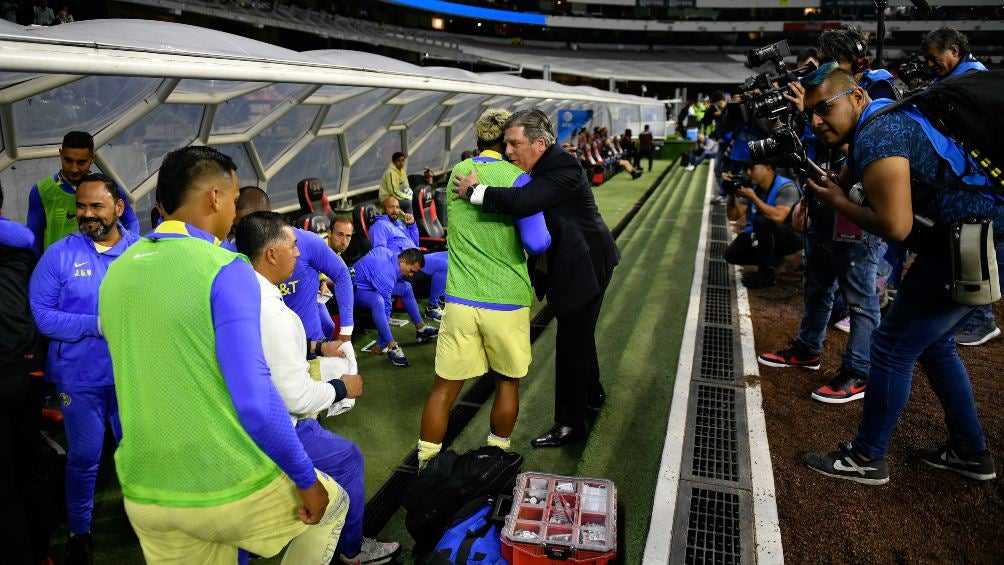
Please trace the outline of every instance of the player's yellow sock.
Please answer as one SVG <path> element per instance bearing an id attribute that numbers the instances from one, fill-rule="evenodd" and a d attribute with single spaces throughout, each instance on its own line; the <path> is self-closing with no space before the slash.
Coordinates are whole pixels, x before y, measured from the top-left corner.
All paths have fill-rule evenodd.
<path id="1" fill-rule="evenodd" d="M 511 448 L 511 444 L 510 438 L 504 438 L 497 436 L 492 433 L 489 433 L 486 441 L 486 445 L 491 446 L 495 446 L 507 451 Z"/>
<path id="2" fill-rule="evenodd" d="M 420 440 L 419 439 L 417 448 L 418 450 L 419 470 L 424 469 L 429 461 L 440 453 L 442 447 L 442 443 L 433 443 Z"/>

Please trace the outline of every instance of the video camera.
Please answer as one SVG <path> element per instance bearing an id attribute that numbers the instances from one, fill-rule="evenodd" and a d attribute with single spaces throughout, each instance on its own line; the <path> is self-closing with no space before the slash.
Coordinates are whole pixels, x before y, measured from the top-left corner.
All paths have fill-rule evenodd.
<path id="1" fill-rule="evenodd" d="M 747 52 L 747 60 L 749 65 L 754 68 L 773 63 L 773 68 L 746 79 L 743 84 L 738 86 L 737 92 L 743 94 L 756 90 L 761 93 L 744 97 L 742 101 L 729 103 L 726 107 L 726 123 L 734 126 L 751 121 L 756 118 L 769 119 L 780 119 L 786 115 L 795 113 L 797 109 L 783 95 L 790 92 L 789 83 L 799 80 L 816 70 L 816 66 L 811 64 L 789 71 L 783 58 L 791 54 L 786 39 L 774 44 Z"/>
<path id="2" fill-rule="evenodd" d="M 752 188 L 753 184 L 752 180 L 746 173 L 740 173 L 742 174 L 734 175 L 728 179 L 723 179 L 721 184 L 722 190 L 726 195 L 734 195 L 738 189 L 744 186 Z"/>

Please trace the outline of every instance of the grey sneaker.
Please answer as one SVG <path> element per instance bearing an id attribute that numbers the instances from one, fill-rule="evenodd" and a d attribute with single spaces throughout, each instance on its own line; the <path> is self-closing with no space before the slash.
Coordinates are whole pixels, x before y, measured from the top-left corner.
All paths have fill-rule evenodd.
<path id="1" fill-rule="evenodd" d="M 1001 330 L 996 326 L 992 317 L 989 319 L 983 319 L 978 315 L 973 315 L 969 322 L 962 329 L 957 332 L 955 337 L 958 345 L 971 346 L 976 346 L 981 345 L 1001 334 Z"/>
<path id="2" fill-rule="evenodd" d="M 865 461 L 854 454 L 851 444 L 841 444 L 836 452 L 824 453 L 808 453 L 802 456 L 803 463 L 812 469 L 826 476 L 849 480 L 869 485 L 882 485 L 888 483 L 889 477 L 887 462 L 883 459 Z"/>
<path id="3" fill-rule="evenodd" d="M 343 564 L 350 565 L 378 565 L 390 562 L 400 551 L 400 544 L 397 542 L 380 542 L 374 539 L 368 538 L 364 538 L 360 552 L 356 556 L 350 557 L 340 554 L 339 559 Z"/>
<path id="4" fill-rule="evenodd" d="M 953 471 L 966 477 L 980 481 L 992 480 L 996 477 L 995 466 L 991 455 L 988 450 L 964 455 L 947 443 L 937 448 L 927 448 L 918 450 L 917 455 L 922 461 L 934 467 Z"/>

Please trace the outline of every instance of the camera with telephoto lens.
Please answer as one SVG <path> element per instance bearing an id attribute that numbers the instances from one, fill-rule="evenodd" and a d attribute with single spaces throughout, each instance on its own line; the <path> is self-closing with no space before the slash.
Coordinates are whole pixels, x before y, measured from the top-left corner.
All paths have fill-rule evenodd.
<path id="1" fill-rule="evenodd" d="M 748 147 L 751 153 L 751 160 L 756 163 L 769 163 L 782 167 L 787 167 L 803 177 L 807 174 L 810 167 L 808 158 L 804 147 L 797 133 L 788 125 L 782 125 L 773 129 L 769 137 L 763 139 L 748 142 Z"/>
<path id="2" fill-rule="evenodd" d="M 745 172 L 737 175 L 733 175 L 730 179 L 723 179 L 721 185 L 723 192 L 727 195 L 734 195 L 738 189 L 744 186 L 749 187 L 753 186 L 752 179 Z"/>
<path id="3" fill-rule="evenodd" d="M 752 67 L 758 67 L 769 63 L 773 64 L 773 68 L 748 78 L 737 89 L 738 93 L 743 94 L 756 90 L 758 94 L 744 96 L 742 101 L 729 103 L 726 107 L 725 123 L 727 127 L 735 127 L 740 124 L 750 122 L 757 118 L 766 119 L 779 119 L 797 112 L 797 108 L 791 102 L 784 98 L 784 94 L 790 94 L 789 83 L 799 80 L 815 71 L 817 67 L 812 63 L 800 68 L 789 70 L 782 58 L 790 54 L 786 39 L 779 42 L 747 53 L 748 64 Z"/>

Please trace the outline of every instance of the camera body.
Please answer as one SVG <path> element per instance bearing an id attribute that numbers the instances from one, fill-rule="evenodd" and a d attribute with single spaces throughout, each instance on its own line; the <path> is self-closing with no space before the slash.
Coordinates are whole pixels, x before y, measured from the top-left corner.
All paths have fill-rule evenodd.
<path id="1" fill-rule="evenodd" d="M 906 62 L 902 63 L 897 69 L 897 73 L 900 79 L 908 85 L 915 79 L 922 83 L 928 82 L 932 77 L 931 71 L 924 60 L 916 53 L 912 53 Z"/>
<path id="2" fill-rule="evenodd" d="M 747 142 L 753 162 L 767 162 L 779 166 L 788 167 L 803 177 L 807 174 L 809 167 L 809 161 L 804 147 L 798 135 L 789 125 L 784 124 L 772 130 L 769 137 L 759 140 Z"/>
<path id="3" fill-rule="evenodd" d="M 752 180 L 746 173 L 740 173 L 742 174 L 735 175 L 731 178 L 722 180 L 721 186 L 724 193 L 728 196 L 734 195 L 738 189 L 744 186 L 752 188 L 753 184 Z"/>

